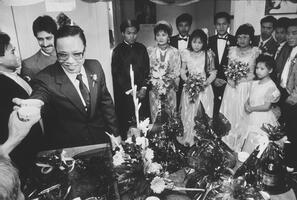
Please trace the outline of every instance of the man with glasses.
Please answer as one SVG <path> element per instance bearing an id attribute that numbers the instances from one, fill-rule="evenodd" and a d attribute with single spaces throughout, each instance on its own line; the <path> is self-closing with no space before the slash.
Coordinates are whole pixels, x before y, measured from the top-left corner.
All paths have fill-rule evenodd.
<path id="1" fill-rule="evenodd" d="M 77 26 L 71 26 L 67 25 L 60 28 L 55 36 L 55 46 L 57 54 L 57 62 L 41 71 L 32 81 L 33 91 L 31 98 L 42 100 L 45 104 L 43 114 L 44 125 L 46 138 L 47 148 L 52 149 L 88 145 L 108 142 L 109 139 L 105 132 L 106 131 L 115 136 L 119 140 L 114 107 L 112 99 L 108 91 L 106 86 L 104 73 L 100 64 L 97 60 L 91 60 L 85 59 L 85 54 L 86 40 L 82 29 Z M 19 104 L 27 100 L 19 100 Z"/>

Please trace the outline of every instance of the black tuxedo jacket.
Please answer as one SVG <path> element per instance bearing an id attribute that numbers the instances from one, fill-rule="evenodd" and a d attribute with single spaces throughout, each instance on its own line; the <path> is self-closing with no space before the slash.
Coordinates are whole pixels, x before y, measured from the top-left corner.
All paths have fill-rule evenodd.
<path id="1" fill-rule="evenodd" d="M 12 103 L 12 99 L 16 97 L 23 99 L 27 99 L 29 96 L 25 90 L 18 84 L 10 78 L 0 73 L 0 90 L 2 94 L 0 98 L 0 140 L 1 144 L 7 140 L 8 134 L 8 125 L 9 117 L 13 109 L 14 104 Z M 10 155 L 11 159 L 15 162 L 21 173 L 25 170 L 28 169 L 28 165 L 32 164 L 35 158 L 35 156 L 40 149 L 42 145 L 42 132 L 39 123 L 38 123 L 33 126 L 28 134 L 20 144 L 12 151 Z"/>
<path id="2" fill-rule="evenodd" d="M 121 134 L 125 139 L 128 129 L 132 124 L 130 123 L 135 115 L 135 109 L 132 96 L 125 93 L 127 91 L 131 89 L 130 70 L 130 66 L 132 63 L 132 68 L 134 72 L 134 82 L 137 86 L 138 90 L 142 87 L 148 87 L 149 69 L 150 71 L 149 61 L 149 57 L 146 48 L 143 44 L 136 42 L 134 44 L 130 45 L 124 42 L 122 42 L 113 50 L 111 66 L 112 68 L 113 86 L 114 92 L 115 108 L 117 116 L 120 132 L 121 130 Z M 145 98 L 141 100 L 141 105 L 139 113 L 141 118 L 149 117 L 149 110 L 148 89 L 147 94 Z"/>
<path id="3" fill-rule="evenodd" d="M 172 36 L 170 39 L 170 45 L 178 49 L 178 41 L 179 35 L 174 35 L 176 36 Z M 190 46 L 190 44 L 188 40 L 188 44 L 187 48 L 191 47 Z"/>
<path id="4" fill-rule="evenodd" d="M 291 48 L 288 44 L 285 44 L 279 53 L 275 61 L 276 63 L 276 68 L 277 82 L 280 83 L 281 75 L 283 71 L 285 65 L 289 56 L 290 56 L 292 50 L 292 46 Z"/>
<path id="5" fill-rule="evenodd" d="M 260 47 L 260 48 L 262 52 L 262 54 L 267 54 L 273 57 L 273 59 L 277 50 L 278 46 L 277 42 L 272 38 L 274 37 L 271 37 L 265 44 L 264 46 Z M 255 36 L 254 41 L 254 46 L 259 46 L 260 40 L 260 35 L 256 35 L 258 36 Z"/>
<path id="6" fill-rule="evenodd" d="M 218 36 L 216 35 L 212 36 L 209 38 L 208 47 L 210 49 L 214 52 L 215 56 L 215 61 L 214 59 L 215 65 L 215 67 L 217 71 L 217 76 L 215 77 L 226 80 L 226 78 L 224 72 L 224 65 L 225 67 L 228 63 L 228 52 L 229 46 L 235 46 L 236 44 L 236 38 L 232 35 L 228 34 L 227 37 L 227 41 L 222 58 L 220 64 L 219 61 L 217 45 Z"/>
<path id="7" fill-rule="evenodd" d="M 36 98 L 44 101 L 45 105 L 43 115 L 45 129 L 45 133 L 47 141 L 47 148 L 52 149 L 64 147 L 69 147 L 102 143 L 109 141 L 104 131 L 106 131 L 117 136 L 118 132 L 117 127 L 114 107 L 112 99 L 107 89 L 105 81 L 105 76 L 100 63 L 96 60 L 85 60 L 84 67 L 87 75 L 89 86 L 91 107 L 89 112 L 85 111 L 84 106 L 77 91 L 71 81 L 67 76 L 58 62 L 49 66 L 43 70 L 32 80 L 33 92 L 31 98 Z M 93 78 L 95 74 L 98 78 Z"/>

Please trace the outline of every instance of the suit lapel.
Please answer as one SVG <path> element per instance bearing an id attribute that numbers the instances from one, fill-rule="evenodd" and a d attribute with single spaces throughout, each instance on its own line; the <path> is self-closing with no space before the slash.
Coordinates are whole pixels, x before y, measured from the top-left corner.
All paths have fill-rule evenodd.
<path id="1" fill-rule="evenodd" d="M 84 65 L 88 80 L 89 87 L 90 91 L 91 103 L 91 111 L 90 116 L 92 119 L 92 115 L 93 117 L 95 111 L 97 98 L 98 86 L 98 82 L 97 78 L 98 76 L 95 72 L 91 71 L 91 70 L 87 62 L 87 60 Z M 96 75 L 96 79 L 95 77 Z"/>
<path id="2" fill-rule="evenodd" d="M 60 85 L 61 94 L 62 92 L 68 99 L 79 111 L 85 115 L 87 115 L 87 113 L 79 95 L 77 91 L 72 83 L 65 73 L 60 65 L 59 64 L 55 67 L 57 67 L 56 74 L 56 83 Z"/>

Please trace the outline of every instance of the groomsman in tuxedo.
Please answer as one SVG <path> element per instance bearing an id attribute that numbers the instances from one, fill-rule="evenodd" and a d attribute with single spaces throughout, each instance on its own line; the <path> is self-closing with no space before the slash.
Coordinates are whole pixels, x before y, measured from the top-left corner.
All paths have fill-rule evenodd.
<path id="1" fill-rule="evenodd" d="M 261 50 L 263 54 L 269 55 L 273 57 L 274 57 L 277 50 L 278 45 L 276 41 L 274 39 L 272 35 L 273 31 L 274 31 L 277 20 L 272 16 L 267 16 L 263 18 L 262 18 L 260 22 L 261 26 L 261 30 L 260 28 L 261 34 L 254 37 L 254 46 L 258 46 Z"/>
<path id="2" fill-rule="evenodd" d="M 27 82 L 20 77 L 15 71 L 21 66 L 19 60 L 15 54 L 15 50 L 14 46 L 10 42 L 10 37 L 6 33 L 0 32 L 0 91 L 3 93 L 0 97 L 0 144 L 3 144 L 7 139 L 11 137 L 9 129 L 18 127 L 9 127 L 8 124 L 11 112 L 13 111 L 14 104 L 11 100 L 16 97 L 25 99 L 28 98 L 32 91 L 31 87 L 29 86 Z M 11 158 L 19 169 L 21 176 L 26 174 L 27 170 L 32 166 L 36 155 L 39 150 L 40 152 L 41 144 L 42 131 L 39 123 L 33 126 L 28 134 L 10 153 Z"/>
<path id="3" fill-rule="evenodd" d="M 104 72 L 100 64 L 97 60 L 85 59 L 86 39 L 82 29 L 77 26 L 64 25 L 60 28 L 55 36 L 55 46 L 57 54 L 57 62 L 41 71 L 32 81 L 33 92 L 30 98 L 34 99 L 38 99 L 44 102 L 43 115 L 46 143 L 46 148 L 51 149 L 88 145 L 109 142 L 109 139 L 105 132 L 106 131 L 115 136 L 119 142 L 121 137 L 118 137 L 118 132 L 114 107 L 112 99 L 106 85 Z M 17 104 L 26 103 L 26 100 L 18 99 Z"/>
<path id="4" fill-rule="evenodd" d="M 56 53 L 54 45 L 54 36 L 56 33 L 57 29 L 57 25 L 55 21 L 50 16 L 44 15 L 46 16 L 39 16 L 33 23 L 32 29 L 33 29 L 34 36 L 35 36 L 40 47 L 40 50 L 36 53 L 22 62 L 21 74 L 24 79 L 28 81 L 29 81 L 36 76 L 35 75 L 49 65 L 53 64 L 55 63 L 57 59 L 56 57 Z"/>
<path id="5" fill-rule="evenodd" d="M 275 37 L 277 44 L 278 42 L 278 47 L 274 58 L 276 59 L 279 54 L 286 43 L 287 29 L 288 24 L 289 20 L 290 19 L 286 17 L 282 17 L 278 19 L 275 28 Z"/>
<path id="6" fill-rule="evenodd" d="M 176 35 L 171 37 L 170 40 L 170 45 L 180 50 L 183 50 L 190 47 L 189 46 L 192 44 L 189 44 L 189 33 L 191 28 L 192 22 L 192 17 L 191 15 L 187 13 L 183 13 L 176 18 L 176 26 L 179 33 Z M 183 87 L 184 83 L 184 82 L 181 77 L 180 80 L 178 89 L 177 94 L 177 109 L 179 109 L 180 100 Z"/>
<path id="7" fill-rule="evenodd" d="M 113 51 L 112 58 L 112 65 L 111 63 L 112 70 L 115 104 L 115 109 L 117 116 L 121 133 L 122 138 L 126 138 L 128 129 L 131 125 L 132 119 L 135 118 L 135 109 L 132 96 L 125 93 L 131 89 L 130 70 L 131 65 L 134 72 L 134 82 L 137 86 L 137 95 L 142 105 L 139 112 L 141 118 L 149 117 L 149 104 L 148 95 L 147 84 L 149 73 L 149 59 L 148 54 L 146 48 L 143 44 L 136 42 L 137 34 L 139 30 L 139 25 L 136 20 L 125 20 L 120 26 L 120 30 L 122 34 L 123 38 L 123 42 L 118 45 Z"/>
<path id="8" fill-rule="evenodd" d="M 289 139 L 291 142 L 295 153 L 297 149 L 297 134 L 296 136 L 297 125 L 296 121 L 297 117 L 297 18 L 293 19 L 290 19 L 287 30 L 287 42 L 284 46 L 282 50 L 276 60 L 277 68 L 276 70 L 281 92 L 281 98 L 279 102 L 280 104 L 282 114 L 280 120 L 281 122 L 285 122 L 286 126 L 286 132 Z M 296 168 L 297 166 L 297 162 L 293 154 L 291 160 L 291 165 Z"/>
<path id="9" fill-rule="evenodd" d="M 224 68 L 228 63 L 228 52 L 229 46 L 233 46 L 236 45 L 236 38 L 228 33 L 228 28 L 230 27 L 230 23 L 231 17 L 228 13 L 224 12 L 218 12 L 214 17 L 214 23 L 217 34 L 209 38 L 209 42 L 208 45 L 211 50 L 215 53 L 215 67 L 217 71 L 217 75 L 215 80 L 212 85 L 213 86 L 214 96 L 214 118 L 219 112 L 219 110 L 223 96 L 225 87 L 226 85 L 226 78 L 224 72 Z"/>

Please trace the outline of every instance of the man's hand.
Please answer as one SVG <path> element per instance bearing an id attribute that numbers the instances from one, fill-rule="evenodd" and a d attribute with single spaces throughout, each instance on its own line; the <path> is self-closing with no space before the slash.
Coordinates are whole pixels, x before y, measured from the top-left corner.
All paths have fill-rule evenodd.
<path id="1" fill-rule="evenodd" d="M 227 82 L 225 80 L 218 78 L 216 78 L 214 82 L 214 84 L 216 87 L 220 87 L 226 84 Z"/>
<path id="2" fill-rule="evenodd" d="M 290 105 L 295 105 L 296 103 L 296 102 L 292 96 L 290 96 L 286 99 L 286 103 Z"/>
<path id="3" fill-rule="evenodd" d="M 114 137 L 111 141 L 112 146 L 112 150 L 116 150 L 115 149 L 119 144 L 120 146 L 122 141 L 121 136 L 116 136 L 118 137 Z"/>
<path id="4" fill-rule="evenodd" d="M 30 130 L 33 125 L 39 121 L 41 117 L 39 115 L 29 118 L 25 121 L 20 120 L 18 116 L 18 110 L 16 109 L 11 113 L 8 124 L 8 138 L 6 142 L 1 146 L 2 153 L 6 156 L 8 157 L 8 155 L 17 145 L 21 143 L 22 140 L 26 137 Z"/>
<path id="5" fill-rule="evenodd" d="M 145 99 L 146 93 L 147 88 L 145 87 L 143 87 L 137 92 L 137 96 L 141 101 L 144 97 Z"/>
<path id="6" fill-rule="evenodd" d="M 41 100 L 37 99 L 27 99 L 13 98 L 12 101 L 14 103 L 18 106 L 31 106 L 41 108 L 41 106 L 45 105 L 43 104 L 45 103 Z"/>

